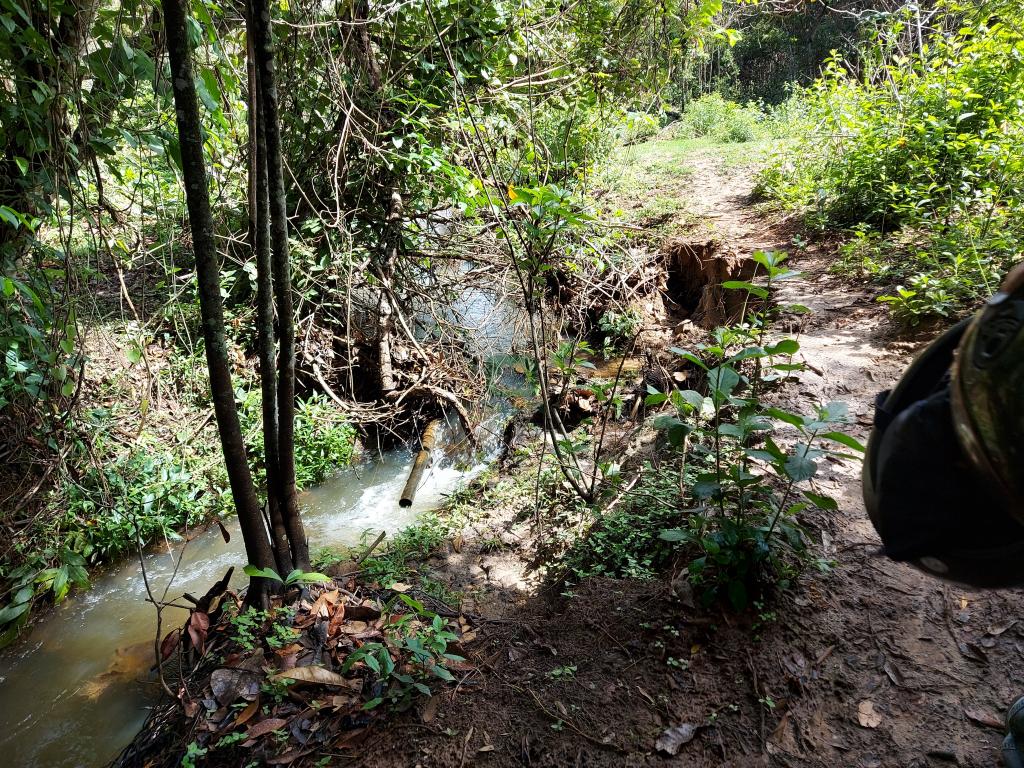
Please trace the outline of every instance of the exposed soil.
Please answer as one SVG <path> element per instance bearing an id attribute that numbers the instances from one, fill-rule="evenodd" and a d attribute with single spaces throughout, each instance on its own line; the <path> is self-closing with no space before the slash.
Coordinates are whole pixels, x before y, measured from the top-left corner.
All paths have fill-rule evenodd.
<path id="1" fill-rule="evenodd" d="M 399 718 L 338 759 L 340 764 L 374 766 L 725 766 L 991 766 L 998 763 L 1002 712 L 1024 689 L 1024 621 L 1020 621 L 1021 592 L 970 592 L 940 583 L 874 554 L 879 543 L 862 507 L 858 466 L 833 464 L 819 474 L 820 489 L 840 500 L 840 510 L 814 522 L 825 557 L 837 563 L 829 573 L 810 572 L 771 606 L 745 616 L 701 613 L 676 596 L 669 580 L 647 583 L 590 580 L 567 599 L 535 591 L 512 547 L 489 561 L 472 545 L 450 559 L 468 580 L 495 590 L 476 607 L 484 614 L 469 652 L 481 670 L 435 698 L 425 710 Z M 812 313 L 791 319 L 809 369 L 784 396 L 796 406 L 841 399 L 850 406 L 852 434 L 866 440 L 875 394 L 893 383 L 923 340 L 904 340 L 869 293 L 828 274 L 829 252 L 813 247 L 792 257 L 802 276 L 785 284 L 780 299 L 807 305 Z M 699 222 L 685 237 L 696 243 L 715 240 L 715 253 L 741 257 L 759 249 L 792 249 L 786 223 L 759 213 L 750 201 L 750 171 L 724 167 L 713 152 L 689 156 L 688 206 Z M 664 731 L 676 727 L 681 745 L 673 758 L 655 747 Z"/>

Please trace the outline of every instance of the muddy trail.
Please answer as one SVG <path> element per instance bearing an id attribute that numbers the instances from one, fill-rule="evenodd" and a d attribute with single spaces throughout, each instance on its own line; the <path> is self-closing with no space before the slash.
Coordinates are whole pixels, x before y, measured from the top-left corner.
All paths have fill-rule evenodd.
<path id="1" fill-rule="evenodd" d="M 771 605 L 744 616 L 699 612 L 678 599 L 668 578 L 650 583 L 590 580 L 575 588 L 570 600 L 534 591 L 514 545 L 523 530 L 507 521 L 500 556 L 469 542 L 434 565 L 462 572 L 465 585 L 483 589 L 477 638 L 468 650 L 482 671 L 371 736 L 345 764 L 373 766 L 863 766 L 997 766 L 1003 710 L 1024 691 L 1024 621 L 1020 621 L 1021 592 L 973 592 L 940 583 L 876 555 L 879 544 L 860 499 L 859 465 L 831 463 L 819 473 L 819 488 L 839 501 L 839 510 L 809 521 L 830 569 L 809 571 Z M 793 249 L 794 233 L 783 219 L 759 212 L 751 200 L 752 171 L 725 163 L 713 150 L 690 153 L 684 189 L 690 224 L 678 237 L 715 241 L 718 251 L 745 257 L 757 249 L 788 250 L 800 275 L 780 290 L 780 301 L 806 305 L 812 312 L 792 320 L 808 370 L 781 397 L 793 409 L 836 400 L 847 402 L 853 422 L 847 431 L 866 442 L 876 393 L 892 385 L 925 338 L 902 336 L 868 288 L 852 286 L 828 272 L 831 254 L 826 246 Z"/>

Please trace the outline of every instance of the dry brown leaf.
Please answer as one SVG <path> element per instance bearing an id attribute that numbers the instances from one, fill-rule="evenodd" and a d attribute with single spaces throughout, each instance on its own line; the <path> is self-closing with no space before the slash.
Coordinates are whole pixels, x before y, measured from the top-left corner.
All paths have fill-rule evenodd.
<path id="1" fill-rule="evenodd" d="M 172 654 L 180 642 L 181 632 L 180 628 L 175 628 L 165 636 L 161 644 L 160 651 L 162 660 L 168 659 Z"/>
<path id="2" fill-rule="evenodd" d="M 291 763 L 311 752 L 312 750 L 305 748 L 296 748 L 281 755 L 265 759 L 265 764 L 270 765 L 286 765 Z"/>
<path id="3" fill-rule="evenodd" d="M 210 678 L 210 685 L 217 702 L 223 706 L 227 706 L 242 698 L 250 701 L 259 694 L 259 675 L 251 671 L 232 668 L 219 668 L 212 672 Z"/>
<path id="4" fill-rule="evenodd" d="M 699 725 L 689 723 L 685 723 L 680 725 L 666 729 L 657 740 L 655 745 L 655 749 L 668 755 L 675 756 L 679 751 L 682 746 L 692 741 L 700 729 Z"/>
<path id="5" fill-rule="evenodd" d="M 423 723 L 429 723 L 433 721 L 437 711 L 439 703 L 439 697 L 433 696 L 427 700 L 420 713 L 420 718 Z"/>
<path id="6" fill-rule="evenodd" d="M 247 722 L 258 712 L 259 706 L 259 698 L 257 698 L 248 705 L 239 715 L 233 725 L 236 727 L 243 725 Z"/>
<path id="7" fill-rule="evenodd" d="M 351 681 L 339 674 L 319 666 L 304 666 L 280 672 L 269 678 L 274 681 L 289 679 L 301 682 L 347 687 L 351 686 Z"/>
<path id="8" fill-rule="evenodd" d="M 1018 623 L 1016 619 L 1002 624 L 1001 624 L 988 627 L 987 634 L 993 636 L 999 636 Z"/>
<path id="9" fill-rule="evenodd" d="M 886 674 L 894 685 L 901 687 L 904 683 L 904 677 L 900 670 L 890 662 L 887 661 L 883 668 Z"/>
<path id="10" fill-rule="evenodd" d="M 882 715 L 875 710 L 874 702 L 870 700 L 863 700 L 858 705 L 858 722 L 863 727 L 871 729 L 877 728 L 882 723 Z"/>
<path id="11" fill-rule="evenodd" d="M 359 700 L 356 696 L 342 694 L 344 695 L 336 695 L 331 698 L 331 706 L 336 710 L 348 709 L 359 702 Z"/>
<path id="12" fill-rule="evenodd" d="M 280 728 L 286 726 L 288 721 L 282 718 L 268 718 L 252 725 L 246 734 L 249 739 L 258 738 Z"/>
<path id="13" fill-rule="evenodd" d="M 965 708 L 964 713 L 971 721 L 979 725 L 1002 731 L 1004 727 L 1003 719 L 991 711 L 980 708 Z"/>
<path id="14" fill-rule="evenodd" d="M 346 614 L 350 619 L 366 621 L 375 620 L 381 617 L 380 611 L 371 605 L 362 604 L 360 605 L 350 606 L 346 607 Z"/>

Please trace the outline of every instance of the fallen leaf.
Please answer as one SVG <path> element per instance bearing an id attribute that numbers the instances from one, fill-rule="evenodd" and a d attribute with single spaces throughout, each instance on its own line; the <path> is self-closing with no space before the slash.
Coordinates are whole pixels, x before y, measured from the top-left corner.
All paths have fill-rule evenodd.
<path id="1" fill-rule="evenodd" d="M 862 700 L 858 706 L 858 722 L 863 727 L 873 729 L 878 727 L 882 721 L 882 715 L 874 709 L 874 703 L 870 700 Z"/>
<path id="2" fill-rule="evenodd" d="M 250 703 L 239 715 L 233 724 L 235 727 L 243 725 L 247 722 L 258 712 L 259 706 L 259 699 L 257 698 Z"/>
<path id="3" fill-rule="evenodd" d="M 678 753 L 682 746 L 692 741 L 701 727 L 690 723 L 685 723 L 680 725 L 666 729 L 657 740 L 655 746 L 656 750 L 663 752 L 669 755 L 674 756 Z"/>
<path id="4" fill-rule="evenodd" d="M 228 706 L 241 698 L 252 700 L 259 692 L 259 677 L 256 673 L 246 670 L 230 668 L 220 668 L 213 671 L 210 678 L 210 683 L 213 694 L 220 706 Z"/>
<path id="5" fill-rule="evenodd" d="M 1005 726 L 1002 718 L 987 710 L 979 708 L 965 708 L 964 713 L 971 721 L 979 725 L 1002 731 Z"/>
<path id="6" fill-rule="evenodd" d="M 423 723 L 430 723 L 436 715 L 439 699 L 437 696 L 432 696 L 427 701 L 420 713 L 420 718 Z"/>
<path id="7" fill-rule="evenodd" d="M 297 748 L 278 756 L 268 758 L 264 761 L 268 765 L 287 765 L 297 760 L 301 757 L 311 752 L 311 750 L 303 748 Z"/>
<path id="8" fill-rule="evenodd" d="M 346 709 L 352 706 L 359 701 L 356 697 L 349 695 L 336 695 L 331 698 L 331 706 L 336 710 Z"/>
<path id="9" fill-rule="evenodd" d="M 304 666 L 280 672 L 269 678 L 274 681 L 285 679 L 327 685 L 350 687 L 354 681 L 348 679 L 339 674 L 320 666 Z"/>
<path id="10" fill-rule="evenodd" d="M 364 605 L 346 606 L 345 613 L 350 619 L 368 621 L 380 618 L 381 614 L 379 610 L 371 606 Z"/>
<path id="11" fill-rule="evenodd" d="M 478 753 L 485 753 L 495 751 L 495 746 L 488 744 L 482 746 L 478 749 Z"/>
<path id="12" fill-rule="evenodd" d="M 988 627 L 987 634 L 993 636 L 999 636 L 1018 623 L 1016 619 L 1005 623 Z"/>
<path id="13" fill-rule="evenodd" d="M 409 585 L 401 582 L 394 582 L 390 587 L 391 590 L 396 592 L 403 593 L 407 592 L 413 588 Z"/>
<path id="14" fill-rule="evenodd" d="M 209 626 L 209 617 L 205 612 L 199 611 L 193 611 L 190 616 L 187 628 L 188 633 L 194 647 L 201 653 L 203 652 L 206 637 Z"/>
<path id="15" fill-rule="evenodd" d="M 899 669 L 890 662 L 886 662 L 883 668 L 886 674 L 895 686 L 902 687 L 905 679 Z"/>
<path id="16" fill-rule="evenodd" d="M 988 658 L 986 653 L 980 646 L 973 642 L 961 642 L 957 644 L 960 651 L 967 658 L 983 663 L 988 663 Z"/>
<path id="17" fill-rule="evenodd" d="M 160 651 L 162 660 L 168 659 L 173 653 L 180 641 L 181 633 L 180 628 L 176 628 L 165 636 L 161 644 Z"/>
<path id="18" fill-rule="evenodd" d="M 268 718 L 253 725 L 248 731 L 246 735 L 251 739 L 260 737 L 287 725 L 287 720 L 280 718 Z"/>

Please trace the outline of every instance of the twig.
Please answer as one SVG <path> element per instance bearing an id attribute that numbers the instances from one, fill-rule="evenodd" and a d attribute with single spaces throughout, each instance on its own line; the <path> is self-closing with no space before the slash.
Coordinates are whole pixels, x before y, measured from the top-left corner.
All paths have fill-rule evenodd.
<path id="1" fill-rule="evenodd" d="M 370 555 L 386 537 L 386 531 L 382 530 L 374 542 L 367 547 L 355 560 L 356 565 L 359 565 L 370 556 Z"/>
<path id="2" fill-rule="evenodd" d="M 628 750 L 613 742 L 606 742 L 599 740 L 583 731 L 567 718 L 559 716 L 546 709 L 534 691 L 528 690 L 538 708 L 546 715 L 553 720 L 557 722 L 563 722 L 572 730 L 580 736 L 601 748 L 622 752 L 628 752 Z M 516 686 L 511 686 L 522 693 L 523 689 Z"/>

